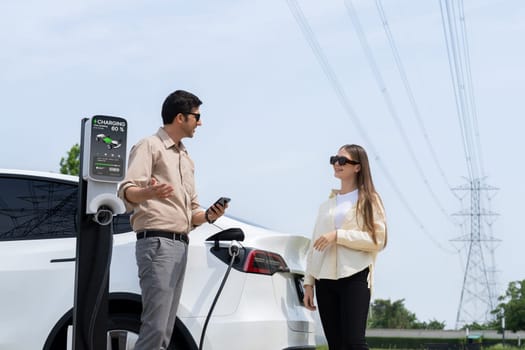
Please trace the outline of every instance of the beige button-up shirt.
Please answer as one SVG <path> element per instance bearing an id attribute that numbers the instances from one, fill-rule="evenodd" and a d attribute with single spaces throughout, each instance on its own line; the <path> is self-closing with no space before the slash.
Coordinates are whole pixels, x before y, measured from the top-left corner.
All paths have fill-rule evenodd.
<path id="1" fill-rule="evenodd" d="M 131 149 L 126 177 L 119 187 L 119 196 L 124 202 L 128 211 L 132 211 L 131 222 L 134 231 L 149 230 L 158 230 L 187 233 L 192 229 L 192 215 L 202 210 L 199 205 L 194 180 L 194 164 L 182 143 L 176 145 L 163 128 L 159 128 L 156 134 L 141 140 Z M 132 186 L 145 187 L 150 183 L 151 178 L 155 178 L 158 182 L 172 185 L 174 189 L 173 195 L 168 198 L 147 200 L 138 204 L 129 202 L 124 195 L 126 189 Z"/>
<path id="2" fill-rule="evenodd" d="M 321 205 L 319 211 L 307 258 L 306 275 L 304 281 L 304 285 L 314 285 L 316 279 L 338 279 L 350 276 L 369 267 L 369 287 L 372 287 L 374 267 L 377 253 L 384 248 L 386 237 L 386 223 L 384 209 L 379 205 L 374 205 L 374 224 L 376 233 L 377 245 L 372 239 L 369 233 L 363 230 L 359 224 L 363 222 L 363 217 L 357 218 L 356 205 L 346 214 L 342 227 L 337 230 L 337 239 L 336 244 L 332 244 L 323 251 L 318 251 L 313 248 L 313 242 L 323 234 L 335 230 L 334 215 L 336 204 L 335 195 L 338 191 L 333 191 L 329 199 Z"/>

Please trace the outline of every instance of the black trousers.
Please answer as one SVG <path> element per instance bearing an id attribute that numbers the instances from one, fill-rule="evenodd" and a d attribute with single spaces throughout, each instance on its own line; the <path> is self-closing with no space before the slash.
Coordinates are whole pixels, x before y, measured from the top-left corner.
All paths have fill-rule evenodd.
<path id="1" fill-rule="evenodd" d="M 317 300 L 320 316 L 325 335 L 327 339 L 329 350 L 368 350 L 368 345 L 365 338 L 366 325 L 370 302 L 370 293 L 367 280 L 369 269 L 367 268 L 362 271 L 349 277 L 336 280 L 323 279 L 317 280 L 315 284 L 316 288 Z"/>

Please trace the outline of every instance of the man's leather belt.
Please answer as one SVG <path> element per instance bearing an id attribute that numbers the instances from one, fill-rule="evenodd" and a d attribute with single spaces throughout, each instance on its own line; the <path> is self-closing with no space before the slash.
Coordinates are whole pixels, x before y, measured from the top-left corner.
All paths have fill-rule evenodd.
<path id="1" fill-rule="evenodd" d="M 189 244 L 189 238 L 187 234 L 181 233 L 172 232 L 155 230 L 143 230 L 145 231 L 141 231 L 137 232 L 137 240 L 149 237 L 157 237 L 168 238 L 173 240 L 177 240 L 187 243 L 185 244 Z"/>

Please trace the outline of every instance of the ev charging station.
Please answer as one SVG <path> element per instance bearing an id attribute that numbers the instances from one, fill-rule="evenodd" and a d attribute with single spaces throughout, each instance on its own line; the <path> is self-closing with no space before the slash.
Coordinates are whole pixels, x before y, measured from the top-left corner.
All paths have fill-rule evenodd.
<path id="1" fill-rule="evenodd" d="M 123 118 L 111 116 L 96 115 L 90 118 L 82 119 L 81 128 L 78 229 L 76 251 L 76 261 L 72 343 L 72 350 L 107 349 L 108 296 L 109 292 L 109 277 L 113 240 L 111 223 L 114 215 L 125 213 L 125 205 L 117 196 L 117 186 L 125 177 L 126 163 L 127 122 Z M 68 350 L 70 345 L 68 339 Z"/>
<path id="2" fill-rule="evenodd" d="M 67 350 L 96 350 L 107 349 L 109 276 L 113 243 L 112 220 L 114 216 L 125 212 L 125 205 L 117 195 L 118 184 L 126 177 L 127 121 L 120 117 L 97 115 L 90 118 L 82 118 L 81 127 L 78 221 L 73 319 L 72 335 L 68 330 Z M 238 241 L 244 241 L 244 234 L 240 228 L 228 228 L 206 239 L 214 242 L 214 249 L 219 249 L 219 241 L 230 241 L 228 252 L 231 260 L 206 318 L 200 338 L 199 350 L 203 349 L 203 343 L 209 320 L 236 258 L 242 248 Z"/>

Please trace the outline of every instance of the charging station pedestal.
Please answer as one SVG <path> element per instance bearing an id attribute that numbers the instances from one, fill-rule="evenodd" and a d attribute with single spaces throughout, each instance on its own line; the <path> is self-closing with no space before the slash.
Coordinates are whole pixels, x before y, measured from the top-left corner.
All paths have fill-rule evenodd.
<path id="1" fill-rule="evenodd" d="M 124 179 L 126 168 L 126 154 L 127 122 L 123 118 L 100 115 L 82 119 L 81 130 L 78 220 L 75 281 L 72 350 L 98 350 L 107 348 L 109 276 L 113 241 L 111 224 L 113 216 L 125 212 L 125 205 L 117 196 L 118 183 Z"/>

